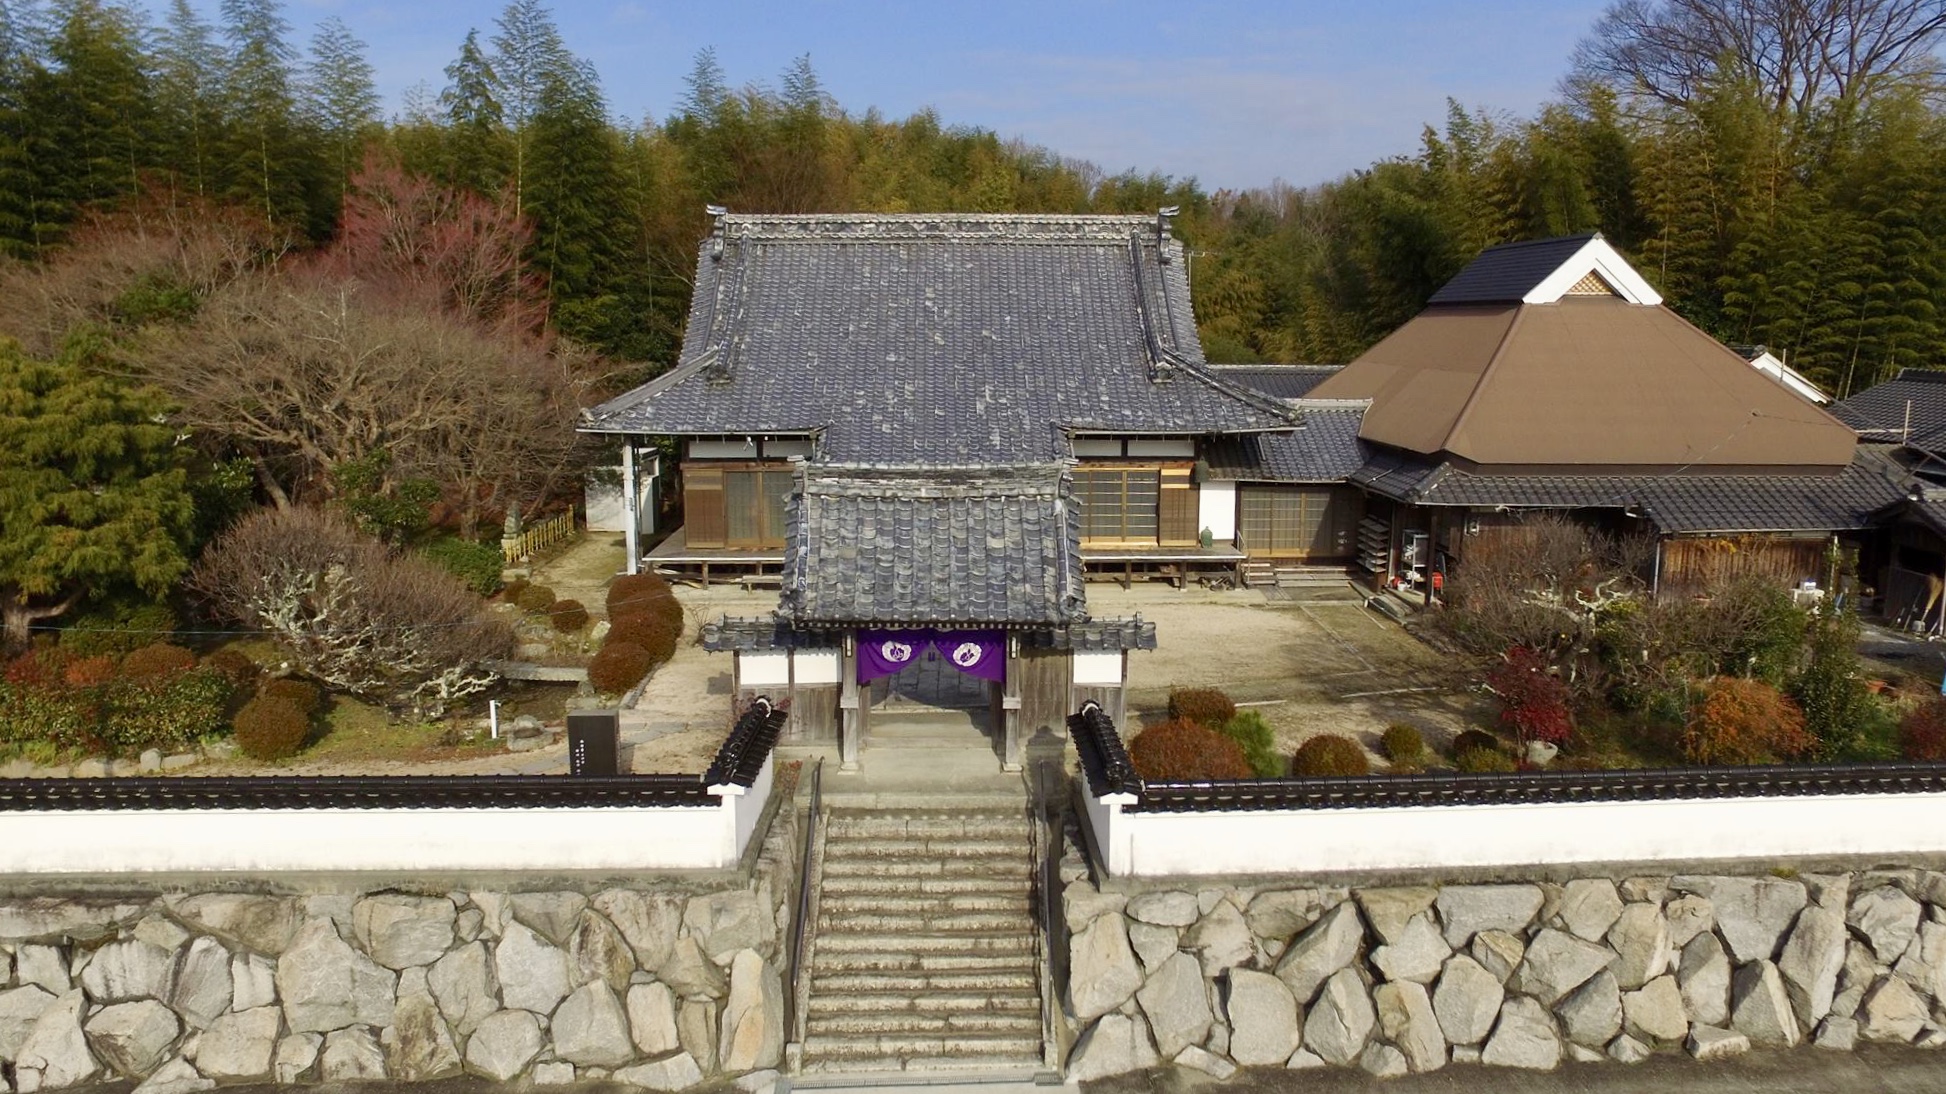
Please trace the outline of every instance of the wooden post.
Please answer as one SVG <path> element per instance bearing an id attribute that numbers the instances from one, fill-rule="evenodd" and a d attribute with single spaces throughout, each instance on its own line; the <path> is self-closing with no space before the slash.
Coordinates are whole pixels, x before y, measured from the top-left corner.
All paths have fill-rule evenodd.
<path id="1" fill-rule="evenodd" d="M 1009 632 L 1005 637 L 1005 659 L 1002 685 L 1001 710 L 1003 741 L 1002 765 L 1004 771 L 1017 772 L 1022 770 L 1024 747 L 1021 724 L 1021 700 L 1019 674 L 1019 640 L 1016 634 Z"/>
<path id="2" fill-rule="evenodd" d="M 849 632 L 845 635 L 841 648 L 840 723 L 839 746 L 841 771 L 858 771 L 863 727 L 860 690 L 857 678 L 856 633 Z"/>
<path id="3" fill-rule="evenodd" d="M 622 451 L 623 480 L 622 484 L 626 563 L 624 573 L 632 575 L 640 573 L 641 545 L 639 506 L 639 487 L 634 438 L 625 436 Z"/>

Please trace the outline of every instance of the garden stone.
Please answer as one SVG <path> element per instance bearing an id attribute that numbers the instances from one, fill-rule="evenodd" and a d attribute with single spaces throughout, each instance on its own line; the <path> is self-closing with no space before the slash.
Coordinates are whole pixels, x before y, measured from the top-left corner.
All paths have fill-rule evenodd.
<path id="1" fill-rule="evenodd" d="M 1077 1020 L 1086 1022 L 1121 1006 L 1143 984 L 1143 977 L 1128 942 L 1126 922 L 1119 913 L 1108 913 L 1098 917 L 1083 931 L 1072 936 L 1070 943 L 1070 1002 Z"/>
<path id="2" fill-rule="evenodd" d="M 482 930 L 489 936 L 497 939 L 512 918 L 511 897 L 507 893 L 479 892 L 467 892 L 467 898 L 482 912 Z"/>
<path id="3" fill-rule="evenodd" d="M 323 1044 L 323 1036 L 316 1033 L 295 1033 L 286 1036 L 278 1041 L 275 1048 L 274 1071 L 277 1084 L 287 1086 L 302 1080 L 313 1077 L 312 1072 Z"/>
<path id="4" fill-rule="evenodd" d="M 592 909 L 583 912 L 569 943 L 568 952 L 574 967 L 574 982 L 578 985 L 600 978 L 616 993 L 625 992 L 636 966 L 632 949 L 622 933 L 607 919 Z"/>
<path id="5" fill-rule="evenodd" d="M 1090 884 L 1074 884 L 1066 887 L 1063 894 L 1064 916 L 1070 933 L 1078 933 L 1102 915 L 1122 912 L 1128 901 L 1127 895 L 1120 893 L 1103 893 Z"/>
<path id="6" fill-rule="evenodd" d="M 1710 900 L 1717 927 L 1733 960 L 1739 964 L 1773 958 L 1784 934 L 1809 899 L 1804 884 L 1790 879 L 1707 876 L 1679 876 L 1671 879 L 1672 888 L 1705 896 Z"/>
<path id="7" fill-rule="evenodd" d="M 429 978 L 424 969 L 413 968 L 402 974 L 392 1022 L 381 1035 L 386 1067 L 394 1079 L 406 1082 L 424 1081 L 457 1073 L 462 1067 L 457 1047 L 429 987 Z"/>
<path id="8" fill-rule="evenodd" d="M 1151 974 L 1164 962 L 1179 952 L 1178 945 L 1179 937 L 1177 928 L 1162 927 L 1140 922 L 1130 922 L 1127 927 L 1130 943 L 1145 971 Z"/>
<path id="9" fill-rule="evenodd" d="M 178 1056 L 160 1067 L 139 1085 L 134 1088 L 133 1094 L 194 1094 L 213 1089 L 216 1085 L 214 1080 L 203 1077 L 185 1058 Z"/>
<path id="10" fill-rule="evenodd" d="M 1920 924 L 1918 936 L 1895 966 L 1895 971 L 1921 992 L 1939 1000 L 1946 1000 L 1946 924 L 1928 921 Z"/>
<path id="11" fill-rule="evenodd" d="M 1623 911 L 1623 903 L 1613 882 L 1606 879 L 1576 879 L 1564 885 L 1558 916 L 1562 925 L 1575 936 L 1591 942 L 1600 942 Z"/>
<path id="12" fill-rule="evenodd" d="M 1428 1072 L 1444 1067 L 1447 1061 L 1447 1044 L 1426 989 L 1422 984 L 1406 981 L 1379 985 L 1374 992 L 1374 1004 L 1382 1034 L 1397 1046 L 1413 1072 Z"/>
<path id="13" fill-rule="evenodd" d="M 1667 971 L 1672 952 L 1666 921 L 1659 907 L 1648 904 L 1632 904 L 1622 912 L 1607 935 L 1608 945 L 1617 952 L 1618 959 L 1611 967 L 1621 989 L 1635 990 Z"/>
<path id="14" fill-rule="evenodd" d="M 66 993 L 72 986 L 67 963 L 60 948 L 52 945 L 22 944 L 15 951 L 16 975 L 21 985 L 37 985 L 55 994 Z"/>
<path id="15" fill-rule="evenodd" d="M 1181 942 L 1182 949 L 1195 953 L 1205 978 L 1214 980 L 1225 970 L 1242 965 L 1254 964 L 1257 954 L 1255 942 L 1240 911 L 1232 904 L 1226 901 L 1218 904 L 1184 933 Z"/>
<path id="16" fill-rule="evenodd" d="M 589 902 L 586 896 L 572 892 L 514 893 L 509 900 L 511 914 L 514 920 L 537 932 L 556 946 L 565 946 L 578 923 L 581 912 L 587 907 Z"/>
<path id="17" fill-rule="evenodd" d="M 1275 976 L 1264 972 L 1233 968 L 1229 971 L 1225 1007 L 1230 1029 L 1228 1052 L 1232 1059 L 1242 1066 L 1277 1066 L 1285 1062 L 1300 1043 L 1301 1013 L 1288 987 Z"/>
<path id="18" fill-rule="evenodd" d="M 565 1061 L 556 1061 L 541 1062 L 534 1066 L 531 1076 L 531 1081 L 534 1086 L 560 1086 L 571 1085 L 575 1080 L 575 1066 Z"/>
<path id="19" fill-rule="evenodd" d="M 715 1071 L 717 1063 L 718 1011 L 715 1001 L 690 999 L 682 1002 L 677 1015 L 678 1039 L 683 1051 L 692 1057 L 704 1071 Z"/>
<path id="20" fill-rule="evenodd" d="M 484 1019 L 499 1009 L 491 965 L 485 945 L 476 941 L 463 945 L 440 958 L 427 972 L 428 988 L 444 1017 L 461 1037 L 469 1036 Z"/>
<path id="21" fill-rule="evenodd" d="M 1197 959 L 1185 953 L 1178 953 L 1162 964 L 1134 994 L 1150 1027 L 1159 1055 L 1172 1058 L 1187 1046 L 1201 1043 L 1210 1031 L 1212 1018 L 1205 981 Z M 1277 1059 L 1288 1056 L 1288 1047 Z"/>
<path id="22" fill-rule="evenodd" d="M 1802 1037 L 1789 998 L 1776 966 L 1766 959 L 1739 967 L 1735 973 L 1732 984 L 1732 1029 L 1748 1036 L 1752 1043 L 1785 1047 L 1794 1047 Z"/>
<path id="23" fill-rule="evenodd" d="M 657 979 L 667 984 L 683 999 L 721 999 L 728 988 L 720 968 L 705 955 L 697 940 L 691 937 L 683 937 L 675 943 L 667 960 L 655 970 Z"/>
<path id="24" fill-rule="evenodd" d="M 26 984 L 0 993 L 0 1061 L 9 1061 L 13 1059 L 36 1021 L 56 1000 L 57 996 L 36 985 Z"/>
<path id="25" fill-rule="evenodd" d="M 1512 976 L 1525 956 L 1526 944 L 1522 938 L 1504 931 L 1488 930 L 1479 932 L 1474 938 L 1469 951 L 1474 960 L 1491 973 L 1504 985 Z"/>
<path id="26" fill-rule="evenodd" d="M 403 894 L 380 894 L 361 898 L 353 906 L 353 932 L 358 945 L 380 965 L 396 970 L 434 963 L 453 946 L 456 911 L 451 901 L 444 897 L 422 897 Z"/>
<path id="27" fill-rule="evenodd" d="M 233 956 L 230 963 L 230 975 L 232 987 L 231 1010 L 242 1011 L 275 1004 L 277 1000 L 275 981 L 275 965 L 268 959 L 257 955 L 240 953 Z"/>
<path id="28" fill-rule="evenodd" d="M 1743 1033 L 1706 1025 L 1693 1025 L 1686 1041 L 1686 1049 L 1695 1060 L 1707 1061 L 1731 1057 L 1748 1053 L 1752 1040 Z"/>
<path id="29" fill-rule="evenodd" d="M 504 1006 L 549 1015 L 571 989 L 567 953 L 551 945 L 522 922 L 516 921 L 508 924 L 494 950 L 494 967 Z"/>
<path id="30" fill-rule="evenodd" d="M 162 753 L 157 749 L 152 748 L 141 751 L 138 758 L 138 773 L 145 775 L 158 774 L 162 769 Z"/>
<path id="31" fill-rule="evenodd" d="M 1455 948 L 1464 945 L 1482 930 L 1500 930 L 1517 934 L 1524 931 L 1541 907 L 1544 895 L 1537 885 L 1459 885 L 1443 887 L 1435 901 L 1447 942 Z"/>
<path id="32" fill-rule="evenodd" d="M 131 939 L 106 945 L 97 950 L 81 974 L 81 982 L 91 1001 L 97 1003 L 111 1003 L 146 998 L 169 998 L 175 954 L 142 941 Z"/>
<path id="33" fill-rule="evenodd" d="M 1683 950 L 1677 976 L 1686 1011 L 1695 1023 L 1726 1028 L 1730 1022 L 1730 993 L 1733 969 L 1722 944 L 1713 933 L 1698 934 Z"/>
<path id="34" fill-rule="evenodd" d="M 1124 912 L 1131 919 L 1157 926 L 1187 927 L 1195 923 L 1202 915 L 1196 895 L 1174 890 L 1141 894 L 1128 899 Z"/>
<path id="35" fill-rule="evenodd" d="M 1552 1071 L 1558 1064 L 1563 1051 L 1552 1017 L 1544 1006 L 1533 998 L 1516 996 L 1508 999 L 1502 1008 L 1495 1030 L 1482 1051 L 1481 1062 L 1488 1065 Z"/>
<path id="36" fill-rule="evenodd" d="M 683 918 L 683 931 L 696 939 L 711 959 L 720 965 L 727 965 L 732 955 L 742 949 L 768 950 L 774 941 L 775 923 L 773 916 L 755 892 L 747 889 L 734 889 L 693 897 L 688 901 Z"/>
<path id="37" fill-rule="evenodd" d="M 1866 993 L 1862 1006 L 1863 1021 L 1859 1032 L 1867 1041 L 1910 1043 L 1924 1027 L 1928 1016 L 1924 1003 L 1903 980 L 1895 976 L 1884 976 Z"/>
<path id="38" fill-rule="evenodd" d="M 1652 1051 L 1649 1046 L 1626 1034 L 1622 1034 L 1609 1043 L 1606 1050 L 1607 1057 L 1623 1064 L 1639 1064 L 1650 1058 Z"/>
<path id="39" fill-rule="evenodd" d="M 1358 1059 L 1359 1068 L 1382 1080 L 1402 1077 L 1410 1071 L 1406 1056 L 1398 1049 L 1390 1045 L 1376 1042 L 1367 1046 Z"/>
<path id="40" fill-rule="evenodd" d="M 1351 964 L 1357 956 L 1364 932 L 1355 904 L 1344 902 L 1332 908 L 1294 940 L 1281 957 L 1274 972 L 1284 982 L 1300 1005 L 1307 1004 L 1332 975 Z"/>
<path id="41" fill-rule="evenodd" d="M 1562 999 L 1555 1009 L 1571 1042 L 1591 1046 L 1602 1046 L 1612 1040 L 1622 1029 L 1623 1010 L 1621 993 L 1612 972 L 1603 970 Z"/>
<path id="42" fill-rule="evenodd" d="M 231 1009 L 235 993 L 229 952 L 215 937 L 201 936 L 191 943 L 176 974 L 170 1004 L 191 1026 L 204 1029 L 217 1017 Z"/>
<path id="43" fill-rule="evenodd" d="M 1083 1033 L 1070 1054 L 1067 1077 L 1070 1081 L 1085 1082 L 1154 1067 L 1159 1059 L 1139 1021 L 1118 1013 L 1103 1016 Z"/>
<path id="44" fill-rule="evenodd" d="M 509 1009 L 498 1012 L 484 1020 L 465 1044 L 465 1071 L 499 1082 L 507 1082 L 519 1075 L 540 1051 L 544 1042 L 538 1018 L 529 1011 Z"/>
<path id="45" fill-rule="evenodd" d="M 1856 1020 L 1829 1014 L 1818 1026 L 1812 1040 L 1817 1047 L 1849 1052 L 1854 1049 L 1859 1031 L 1859 1026 Z"/>
<path id="46" fill-rule="evenodd" d="M 1667 899 L 1669 888 L 1669 878 L 1665 876 L 1634 876 L 1622 880 L 1618 887 L 1623 900 L 1627 902 L 1644 902 L 1662 904 Z"/>
<path id="47" fill-rule="evenodd" d="M 783 990 L 779 971 L 752 950 L 747 949 L 737 953 L 731 964 L 731 986 L 721 1021 L 719 1063 L 724 1071 L 739 1072 L 776 1066 L 780 1062 L 784 1040 L 783 1017 Z M 622 1044 L 627 1045 L 626 1026 L 624 1022 Z"/>
<path id="48" fill-rule="evenodd" d="M 192 934 L 164 915 L 152 914 L 141 920 L 130 933 L 133 938 L 146 942 L 172 954 L 181 949 L 192 938 Z"/>
<path id="49" fill-rule="evenodd" d="M 303 917 L 303 909 L 295 898 L 218 893 L 197 895 L 167 900 L 171 912 L 189 924 L 249 950 L 270 956 L 280 955 L 296 940 Z"/>
<path id="50" fill-rule="evenodd" d="M 139 1080 L 146 1076 L 162 1062 L 181 1031 L 181 1022 L 169 1007 L 154 999 L 105 1006 L 84 1024 L 87 1041 L 101 1061 L 123 1076 Z"/>
<path id="51" fill-rule="evenodd" d="M 562 1002 L 551 1020 L 550 1029 L 555 1056 L 581 1066 L 616 1067 L 629 1063 L 635 1056 L 623 1005 L 604 982 L 593 981 L 577 989 Z"/>
<path id="52" fill-rule="evenodd" d="M 463 908 L 456 914 L 454 931 L 457 941 L 470 942 L 479 938 L 483 932 L 483 913 L 477 907 Z"/>
<path id="53" fill-rule="evenodd" d="M 320 1078 L 327 1083 L 368 1082 L 386 1079 L 384 1055 L 370 1027 L 357 1026 L 330 1032 L 326 1036 L 320 1059 Z"/>
<path id="54" fill-rule="evenodd" d="M 1293 938 L 1297 932 L 1314 923 L 1324 910 L 1322 896 L 1316 888 L 1291 890 L 1278 890 L 1260 893 L 1251 899 L 1245 911 L 1246 924 L 1257 938 L 1284 943 Z"/>
<path id="55" fill-rule="evenodd" d="M 1236 1074 L 1238 1068 L 1227 1059 L 1213 1054 L 1199 1046 L 1192 1045 L 1185 1048 L 1171 1060 L 1176 1066 L 1190 1068 L 1207 1074 L 1220 1081 L 1228 1080 Z"/>
<path id="56" fill-rule="evenodd" d="M 1844 965 L 1848 936 L 1842 912 L 1814 904 L 1803 910 L 1785 944 L 1777 964 L 1793 1007 L 1805 1028 L 1816 1026 L 1830 1011 L 1836 992 L 1838 976 Z"/>
<path id="57" fill-rule="evenodd" d="M 1376 1014 L 1363 982 L 1354 968 L 1341 968 L 1327 980 L 1305 1019 L 1302 1043 L 1330 1063 L 1342 1066 L 1352 1063 L 1362 1050 L 1376 1022 Z"/>
<path id="58" fill-rule="evenodd" d="M 702 1082 L 703 1072 L 697 1060 L 686 1052 L 679 1052 L 667 1058 L 621 1069 L 613 1073 L 611 1078 L 626 1085 L 666 1092 L 685 1090 Z"/>
<path id="59" fill-rule="evenodd" d="M 1818 906 L 1838 912 L 1842 916 L 1848 907 L 1851 875 L 1844 873 L 1827 875 L 1806 873 L 1800 874 L 1798 879 L 1806 885 L 1810 901 Z"/>
<path id="60" fill-rule="evenodd" d="M 675 996 L 664 983 L 631 985 L 626 998 L 626 1009 L 632 1041 L 645 1057 L 658 1057 L 680 1049 L 677 1029 Z"/>
<path id="61" fill-rule="evenodd" d="M 1501 981 L 1468 956 L 1456 955 L 1447 962 L 1432 996 L 1433 1009 L 1446 1040 L 1455 1045 L 1477 1045 L 1487 1037 L 1504 1001 L 1504 989 Z"/>
<path id="62" fill-rule="evenodd" d="M 1715 923 L 1714 909 L 1708 898 L 1695 894 L 1688 894 L 1671 901 L 1663 909 L 1671 946 L 1679 951 L 1700 934 L 1711 931 Z"/>
<path id="63" fill-rule="evenodd" d="M 206 1076 L 219 1081 L 261 1080 L 271 1075 L 273 1058 L 278 1044 L 280 1017 L 277 1007 L 265 1007 L 242 1012 L 235 1012 L 218 1017 L 201 1035 L 196 1046 L 195 1058 L 198 1070 Z"/>
<path id="64" fill-rule="evenodd" d="M 1430 910 L 1439 892 L 1435 886 L 1363 889 L 1354 891 L 1353 895 L 1373 931 L 1384 944 L 1397 944 L 1410 924 L 1417 918 Z"/>
<path id="65" fill-rule="evenodd" d="M 1912 943 L 1922 912 L 1920 904 L 1898 889 L 1890 886 L 1880 886 L 1853 899 L 1846 923 L 1870 945 L 1878 963 L 1888 965 L 1898 960 Z"/>
<path id="66" fill-rule="evenodd" d="M 279 960 L 275 980 L 291 1032 L 327 1032 L 357 1024 L 382 1026 L 390 1021 L 395 999 L 396 976 L 345 943 L 329 920 L 308 920 Z"/>
<path id="67" fill-rule="evenodd" d="M 1388 981 L 1410 981 L 1422 984 L 1433 983 L 1452 951 L 1428 912 L 1413 916 L 1389 944 L 1378 947 L 1371 955 L 1371 961 Z"/>
<path id="68" fill-rule="evenodd" d="M 1562 931 L 1544 927 L 1533 940 L 1508 986 L 1514 990 L 1536 997 L 1543 1006 L 1551 1006 L 1565 995 L 1617 960 L 1616 954 L 1604 947 L 1582 941 Z"/>
<path id="69" fill-rule="evenodd" d="M 1838 978 L 1837 992 L 1832 1003 L 1832 1013 L 1853 1018 L 1862 1003 L 1864 994 L 1878 978 L 1878 968 L 1867 945 L 1854 939 L 1847 943 L 1846 960 Z"/>
<path id="70" fill-rule="evenodd" d="M 1640 989 L 1624 993 L 1622 1003 L 1627 1031 L 1640 1039 L 1671 1043 L 1681 1041 L 1688 1032 L 1689 1020 L 1675 976 L 1665 974 L 1649 982 Z"/>
<path id="71" fill-rule="evenodd" d="M 0 942 L 54 942 L 65 940 L 88 942 L 112 936 L 123 926 L 135 921 L 150 908 L 149 901 L 132 902 L 109 899 L 39 897 L 0 902 Z"/>

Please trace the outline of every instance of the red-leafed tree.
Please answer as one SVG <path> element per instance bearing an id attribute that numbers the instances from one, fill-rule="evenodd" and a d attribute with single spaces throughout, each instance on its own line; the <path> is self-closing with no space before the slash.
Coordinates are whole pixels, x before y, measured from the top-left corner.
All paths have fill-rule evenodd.
<path id="1" fill-rule="evenodd" d="M 1501 723 L 1513 730 L 1521 743 L 1540 741 L 1556 744 L 1564 742 L 1574 733 L 1568 686 L 1551 672 L 1548 660 L 1536 651 L 1517 645 L 1507 650 L 1502 659 L 1488 674 L 1487 685 L 1502 701 Z"/>

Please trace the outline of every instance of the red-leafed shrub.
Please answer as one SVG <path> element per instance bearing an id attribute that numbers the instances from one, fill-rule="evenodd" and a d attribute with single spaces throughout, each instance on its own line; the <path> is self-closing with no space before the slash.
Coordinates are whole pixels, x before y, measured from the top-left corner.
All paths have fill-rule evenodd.
<path id="1" fill-rule="evenodd" d="M 1208 727 L 1182 718 L 1175 718 L 1143 730 L 1129 745 L 1129 755 L 1138 773 L 1145 779 L 1173 780 L 1249 779 L 1255 774 L 1242 749 L 1235 741 Z"/>
<path id="2" fill-rule="evenodd" d="M 67 658 L 61 650 L 53 648 L 32 649 L 20 655 L 9 662 L 0 678 L 13 687 L 30 689 L 51 687 L 59 684 Z"/>
<path id="3" fill-rule="evenodd" d="M 1237 714 L 1235 703 L 1221 690 L 1207 688 L 1177 688 L 1170 691 L 1168 711 L 1171 718 L 1188 720 L 1212 728 L 1223 727 Z"/>
<path id="4" fill-rule="evenodd" d="M 252 687 L 261 673 L 260 667 L 247 655 L 233 648 L 223 648 L 208 654 L 202 661 L 203 666 L 220 674 L 237 690 Z"/>
<path id="5" fill-rule="evenodd" d="M 674 610 L 680 616 L 680 607 L 671 588 L 662 576 L 654 573 L 638 573 L 618 576 L 611 582 L 606 593 L 605 608 L 611 618 L 625 615 Z"/>
<path id="6" fill-rule="evenodd" d="M 1770 685 L 1757 680 L 1720 676 L 1705 683 L 1700 701 L 1695 704 L 1682 738 L 1683 753 L 1691 762 L 1707 764 L 1739 764 L 1770 763 L 1801 756 L 1816 746 L 1817 740 L 1807 730 L 1803 713 L 1794 702 Z"/>
<path id="7" fill-rule="evenodd" d="M 589 615 L 584 605 L 579 600 L 565 599 L 556 602 L 549 610 L 549 621 L 555 631 L 565 634 L 577 632 L 588 624 Z"/>
<path id="8" fill-rule="evenodd" d="M 1566 742 L 1573 734 L 1573 726 L 1569 691 L 1566 684 L 1550 672 L 1548 662 L 1538 652 L 1517 645 L 1506 651 L 1501 661 L 1488 673 L 1487 684 L 1504 704 L 1498 720 L 1513 731 L 1521 742 L 1542 741 L 1558 744 Z"/>
<path id="9" fill-rule="evenodd" d="M 134 650 L 123 659 L 121 670 L 124 676 L 137 680 L 150 680 L 171 677 L 188 671 L 196 666 L 196 655 L 189 650 L 169 643 L 158 642 Z"/>
<path id="10" fill-rule="evenodd" d="M 542 585 L 528 584 L 520 590 L 514 601 L 521 610 L 531 613 L 542 613 L 548 611 L 555 602 L 555 594 L 551 588 Z"/>
<path id="11" fill-rule="evenodd" d="M 1304 741 L 1293 754 L 1292 769 L 1294 775 L 1312 777 L 1346 777 L 1370 774 L 1369 760 L 1365 752 L 1355 741 L 1341 735 L 1323 734 Z"/>
<path id="12" fill-rule="evenodd" d="M 590 683 L 601 694 L 613 695 L 628 691 L 644 678 L 657 662 L 653 661 L 649 651 L 638 645 L 626 642 L 617 643 L 609 642 L 591 658 L 587 670 Z"/>
<path id="13" fill-rule="evenodd" d="M 277 760 L 296 755 L 310 732 L 309 714 L 290 699 L 277 696 L 261 694 L 241 708 L 234 720 L 235 740 L 241 751 L 250 757 L 261 760 Z"/>
<path id="14" fill-rule="evenodd" d="M 322 690 L 312 682 L 290 677 L 268 680 L 258 690 L 259 697 L 281 699 L 291 703 L 307 716 L 316 712 L 322 701 Z"/>
<path id="15" fill-rule="evenodd" d="M 679 643 L 682 631 L 682 621 L 679 615 L 673 618 L 665 613 L 636 613 L 621 616 L 611 620 L 611 628 L 603 641 L 604 647 L 619 644 L 637 645 L 647 651 L 653 665 L 663 664 L 672 657 Z"/>
<path id="16" fill-rule="evenodd" d="M 68 688 L 87 688 L 104 684 L 116 678 L 120 671 L 114 655 L 103 654 L 69 661 L 64 667 L 61 680 Z"/>
<path id="17" fill-rule="evenodd" d="M 1901 754 L 1905 760 L 1921 762 L 1946 761 L 1946 697 L 1937 697 L 1928 700 L 1908 713 L 1900 722 L 1898 735 Z"/>

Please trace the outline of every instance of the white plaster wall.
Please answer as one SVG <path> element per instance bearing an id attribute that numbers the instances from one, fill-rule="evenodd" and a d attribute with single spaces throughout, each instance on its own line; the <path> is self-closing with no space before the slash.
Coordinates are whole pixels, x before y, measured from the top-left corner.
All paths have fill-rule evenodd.
<path id="1" fill-rule="evenodd" d="M 323 810 L 139 810 L 0 814 L 0 874 L 88 874 L 194 872 L 635 870 L 648 869 L 718 869 L 734 865 L 750 837 L 771 787 L 768 762 L 756 787 L 712 805 L 633 808 Z"/>
<path id="2" fill-rule="evenodd" d="M 1123 653 L 1119 651 L 1076 651 L 1072 653 L 1073 683 L 1077 686 L 1123 686 Z"/>
<path id="3" fill-rule="evenodd" d="M 1209 529 L 1215 542 L 1219 544 L 1227 544 L 1234 541 L 1236 534 L 1237 504 L 1237 484 L 1233 482 L 1206 482 L 1201 484 L 1199 494 L 1199 517 L 1200 527 Z"/>
<path id="4" fill-rule="evenodd" d="M 841 662 L 840 651 L 836 649 L 798 649 L 793 652 L 795 680 L 797 684 L 812 685 L 831 685 L 841 683 Z"/>
<path id="5" fill-rule="evenodd" d="M 1812 797 L 1454 806 L 1260 812 L 1124 813 L 1112 802 L 1089 801 L 1087 814 L 1112 876 L 1235 875 L 1607 862 L 1643 863 L 1768 857 L 1932 854 L 1946 852 L 1946 793 Z"/>
<path id="6" fill-rule="evenodd" d="M 774 756 L 767 756 L 752 786 L 747 789 L 734 785 L 712 786 L 711 792 L 721 795 L 725 807 L 732 815 L 730 834 L 733 841 L 728 849 L 728 862 L 733 863 L 739 860 L 753 835 L 770 793 L 773 781 Z"/>
<path id="7" fill-rule="evenodd" d="M 1127 455 L 1133 457 L 1190 458 L 1195 455 L 1195 446 L 1193 441 L 1186 438 L 1132 438 L 1127 441 Z"/>
<path id="8" fill-rule="evenodd" d="M 737 678 L 740 687 L 751 687 L 787 686 L 790 681 L 789 651 L 741 651 L 736 654 L 738 671 Z"/>
<path id="9" fill-rule="evenodd" d="M 625 527 L 624 493 L 619 482 L 606 482 L 601 472 L 591 472 L 584 481 L 584 509 L 587 528 L 591 531 L 622 531 Z M 619 477 L 619 468 L 600 469 Z"/>

